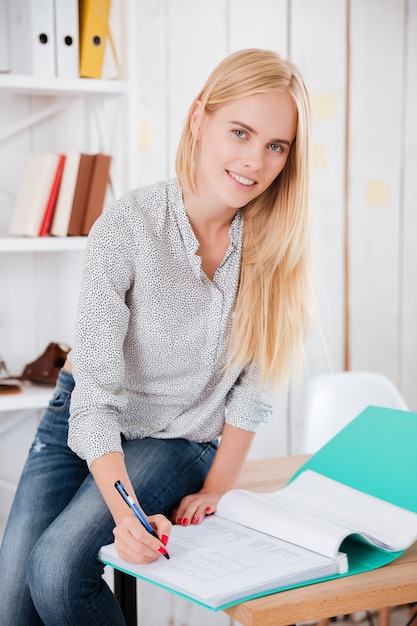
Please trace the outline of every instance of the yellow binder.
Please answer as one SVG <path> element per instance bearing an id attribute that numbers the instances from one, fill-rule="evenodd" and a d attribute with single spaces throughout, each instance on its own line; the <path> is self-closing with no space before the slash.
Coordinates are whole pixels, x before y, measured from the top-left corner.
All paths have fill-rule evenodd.
<path id="1" fill-rule="evenodd" d="M 104 56 L 107 39 L 109 35 L 109 20 L 111 5 L 111 0 L 80 0 L 79 7 L 80 29 L 80 77 L 91 78 L 102 78 L 102 73 Z"/>

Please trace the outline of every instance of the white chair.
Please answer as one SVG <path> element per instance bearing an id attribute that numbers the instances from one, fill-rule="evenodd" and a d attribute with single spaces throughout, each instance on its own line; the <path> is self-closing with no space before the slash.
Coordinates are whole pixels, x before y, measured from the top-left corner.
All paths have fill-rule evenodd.
<path id="1" fill-rule="evenodd" d="M 307 389 L 304 417 L 303 432 L 302 453 L 314 453 L 368 406 L 370 405 L 409 410 L 405 400 L 397 388 L 390 379 L 379 373 L 367 371 L 345 371 L 336 373 L 317 376 L 310 380 Z"/>
<path id="2" fill-rule="evenodd" d="M 363 371 L 344 371 L 342 372 L 322 375 L 312 378 L 309 382 L 307 389 L 304 418 L 302 452 L 312 454 L 318 450 L 369 405 L 380 406 L 405 410 L 409 410 L 406 402 L 397 388 L 386 376 L 375 372 Z M 378 621 L 378 626 L 388 626 L 390 622 L 390 607 L 379 608 Z M 320 621 L 320 626 L 327 626 L 330 620 L 324 619 Z"/>

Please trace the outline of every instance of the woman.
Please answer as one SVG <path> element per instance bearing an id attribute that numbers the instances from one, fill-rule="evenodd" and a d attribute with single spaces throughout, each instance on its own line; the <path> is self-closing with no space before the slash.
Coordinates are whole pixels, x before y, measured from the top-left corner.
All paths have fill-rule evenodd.
<path id="1" fill-rule="evenodd" d="M 0 558 L 0 576 L 8 568 L 7 582 L 1 585 L 0 623 L 6 625 L 123 624 L 123 617 L 112 593 L 101 579 L 103 568 L 96 556 L 101 545 L 114 541 L 120 557 L 132 562 L 148 563 L 166 554 L 172 521 L 184 525 L 201 523 L 206 515 L 213 513 L 222 494 L 235 486 L 259 423 L 268 420 L 270 409 L 265 391 L 287 384 L 293 365 L 300 364 L 312 307 L 308 217 L 309 101 L 299 70 L 272 52 L 254 49 L 237 52 L 218 65 L 191 106 L 177 152 L 176 178 L 131 192 L 105 210 L 90 232 L 83 276 L 72 361 L 75 378 L 66 367 L 60 374 L 55 395 L 40 425 L 13 503 Z M 141 505 L 158 537 L 147 532 L 113 486 L 118 479 Z"/>

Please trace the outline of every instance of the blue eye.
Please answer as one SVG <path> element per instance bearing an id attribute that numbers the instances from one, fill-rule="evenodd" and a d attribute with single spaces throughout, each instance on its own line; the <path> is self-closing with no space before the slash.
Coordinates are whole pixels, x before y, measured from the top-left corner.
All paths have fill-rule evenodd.
<path id="1" fill-rule="evenodd" d="M 282 152 L 283 150 L 282 146 L 281 146 L 278 144 L 270 144 L 270 147 L 273 152 Z"/>
<path id="2" fill-rule="evenodd" d="M 246 136 L 246 132 L 242 130 L 236 129 L 232 131 L 237 137 L 241 138 L 245 138 Z"/>

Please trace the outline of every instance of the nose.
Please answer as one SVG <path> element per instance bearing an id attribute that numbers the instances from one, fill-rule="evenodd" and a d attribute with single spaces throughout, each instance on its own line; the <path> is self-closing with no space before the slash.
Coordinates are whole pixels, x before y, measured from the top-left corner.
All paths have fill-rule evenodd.
<path id="1" fill-rule="evenodd" d="M 251 142 L 246 145 L 244 154 L 243 155 L 243 165 L 247 168 L 256 171 L 262 169 L 264 156 L 264 147 L 259 145 L 255 142 Z"/>

